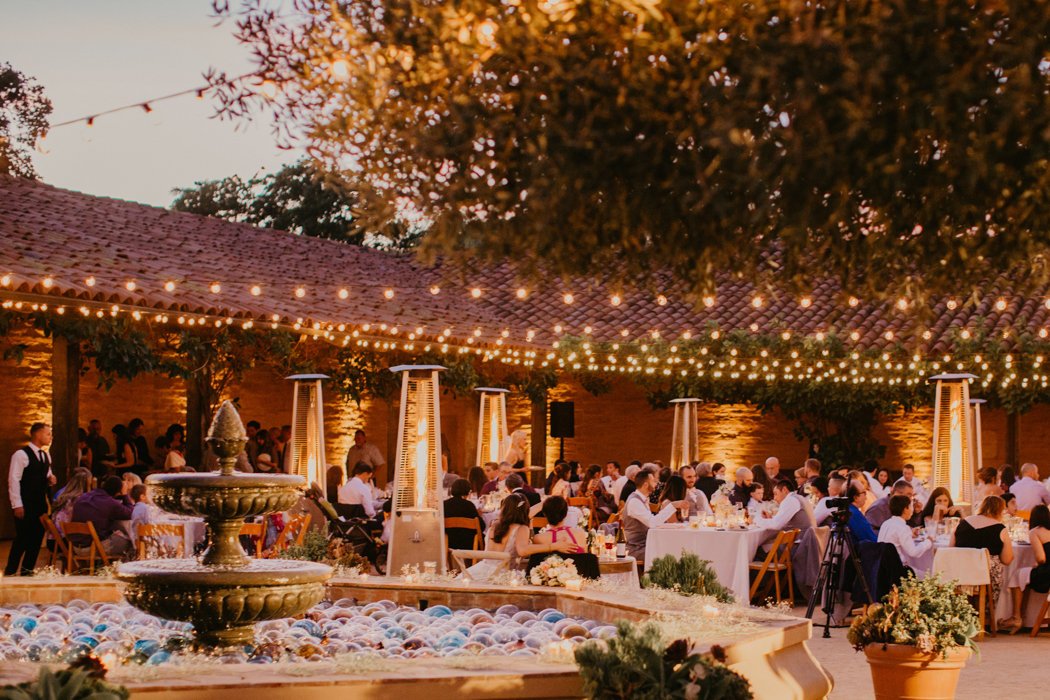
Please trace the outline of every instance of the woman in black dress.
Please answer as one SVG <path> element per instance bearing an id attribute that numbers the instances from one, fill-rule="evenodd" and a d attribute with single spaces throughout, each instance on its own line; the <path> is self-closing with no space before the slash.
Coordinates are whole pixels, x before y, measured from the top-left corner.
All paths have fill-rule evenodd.
<path id="1" fill-rule="evenodd" d="M 1013 612 L 1010 618 L 999 621 L 999 629 L 1013 634 L 1019 630 L 1023 623 L 1023 592 L 1027 590 L 1034 591 L 1044 597 L 1050 592 L 1050 508 L 1041 504 L 1032 509 L 1029 521 L 1029 541 L 1038 566 L 1028 569 L 1019 569 L 1011 582 L 1018 584 L 1010 588 L 1013 598 Z M 1025 573 L 1028 573 L 1028 587 L 1024 587 Z"/>
<path id="2" fill-rule="evenodd" d="M 1010 564 L 1014 557 L 1012 542 L 1004 524 L 1005 502 L 999 496 L 989 496 L 981 502 L 978 513 L 964 518 L 959 524 L 951 540 L 950 546 L 983 549 L 988 550 L 990 557 L 990 567 L 992 602 L 992 609 L 995 609 L 1003 583 L 1005 566 Z"/>

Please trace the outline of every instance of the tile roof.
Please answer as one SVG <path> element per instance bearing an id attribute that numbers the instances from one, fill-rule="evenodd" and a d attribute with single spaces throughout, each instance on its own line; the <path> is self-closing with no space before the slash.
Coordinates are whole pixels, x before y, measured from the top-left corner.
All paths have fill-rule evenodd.
<path id="1" fill-rule="evenodd" d="M 530 349 L 547 348 L 561 334 L 581 337 L 588 328 L 595 341 L 621 341 L 647 337 L 655 330 L 665 340 L 705 332 L 711 324 L 721 329 L 813 335 L 819 332 L 856 333 L 856 346 L 877 349 L 914 341 L 931 353 L 947 349 L 958 329 L 983 327 L 997 334 L 1039 330 L 1050 324 L 1046 295 L 1012 296 L 1002 279 L 977 301 L 939 299 L 933 304 L 929 338 L 921 340 L 914 310 L 847 303 L 833 281 L 817 281 L 806 302 L 794 295 L 761 293 L 746 281 L 722 281 L 711 306 L 690 303 L 673 281 L 664 279 L 664 297 L 640 291 L 623 290 L 619 306 L 612 303 L 613 290 L 585 279 L 519 285 L 508 265 L 482 267 L 465 274 L 448 266 L 426 267 L 412 257 L 65 190 L 36 181 L 0 176 L 0 276 L 11 276 L 0 289 L 0 298 L 66 297 L 73 303 L 119 304 L 160 313 L 188 313 L 269 322 L 274 314 L 285 324 L 345 325 L 378 336 L 380 324 L 398 328 L 401 337 L 421 326 L 425 338 L 434 339 L 450 328 L 449 341 Z"/>

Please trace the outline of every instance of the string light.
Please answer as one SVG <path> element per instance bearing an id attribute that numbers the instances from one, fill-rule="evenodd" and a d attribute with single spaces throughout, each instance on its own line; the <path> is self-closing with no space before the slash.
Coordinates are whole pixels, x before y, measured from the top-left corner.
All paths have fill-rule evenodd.
<path id="1" fill-rule="evenodd" d="M 515 294 L 517 298 L 522 300 L 526 298 L 528 293 L 526 289 L 522 287 L 516 290 Z"/>
<path id="2" fill-rule="evenodd" d="M 210 285 L 209 289 L 212 294 L 219 294 L 221 291 L 221 286 L 218 282 L 214 282 Z"/>
<path id="3" fill-rule="evenodd" d="M 565 304 L 570 305 L 574 302 L 575 298 L 571 292 L 567 292 L 563 294 L 562 300 Z"/>
<path id="4" fill-rule="evenodd" d="M 94 276 L 89 276 L 89 277 L 85 279 L 85 282 L 86 286 L 90 287 L 94 287 L 96 283 L 96 280 Z"/>
<path id="5" fill-rule="evenodd" d="M 392 300 L 396 294 L 393 289 L 388 288 L 384 290 L 383 295 L 387 300 Z"/>
<path id="6" fill-rule="evenodd" d="M 260 285 L 253 285 L 250 289 L 250 294 L 254 296 L 260 296 L 262 293 L 262 289 Z"/>
<path id="7" fill-rule="evenodd" d="M 618 294 L 613 294 L 610 298 L 610 304 L 615 307 L 621 306 L 622 302 L 622 297 Z"/>
<path id="8" fill-rule="evenodd" d="M 11 275 L 5 273 L 0 279 L 0 285 L 5 287 L 11 285 Z"/>
<path id="9" fill-rule="evenodd" d="M 137 285 L 135 281 L 129 281 L 125 283 L 125 287 L 129 292 L 133 292 L 137 289 Z"/>
<path id="10" fill-rule="evenodd" d="M 482 295 L 482 291 L 479 287 L 475 287 L 470 290 L 470 296 L 475 299 L 479 299 Z"/>
<path id="11" fill-rule="evenodd" d="M 440 286 L 436 285 L 432 285 L 429 289 L 430 294 L 435 296 L 439 294 L 441 290 Z"/>
<path id="12" fill-rule="evenodd" d="M 45 289 L 49 289 L 53 287 L 54 283 L 53 278 L 49 277 L 45 277 L 42 281 L 42 285 Z"/>
<path id="13" fill-rule="evenodd" d="M 175 291 L 176 285 L 174 281 L 169 280 L 164 283 L 163 287 L 166 292 L 171 293 Z"/>
<path id="14" fill-rule="evenodd" d="M 306 297 L 306 288 L 300 286 L 295 289 L 295 296 L 300 299 Z"/>

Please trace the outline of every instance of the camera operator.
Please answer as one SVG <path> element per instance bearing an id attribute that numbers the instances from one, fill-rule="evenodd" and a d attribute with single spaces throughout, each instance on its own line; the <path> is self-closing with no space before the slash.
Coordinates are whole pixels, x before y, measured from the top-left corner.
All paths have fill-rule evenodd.
<path id="1" fill-rule="evenodd" d="M 877 542 L 877 536 L 861 509 L 867 498 L 867 492 L 852 484 L 847 488 L 846 499 L 849 504 L 849 513 L 848 526 L 855 543 L 866 542 Z"/>
<path id="2" fill-rule="evenodd" d="M 828 496 L 820 500 L 814 509 L 814 516 L 818 526 L 826 525 L 834 508 L 828 505 L 829 500 L 841 498 L 845 490 L 846 482 L 845 478 L 838 474 L 832 474 L 827 481 L 827 488 Z"/>

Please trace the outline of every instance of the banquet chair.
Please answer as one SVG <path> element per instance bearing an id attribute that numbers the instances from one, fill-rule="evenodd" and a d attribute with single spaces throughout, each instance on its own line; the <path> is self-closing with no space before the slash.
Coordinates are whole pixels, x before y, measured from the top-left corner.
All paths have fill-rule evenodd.
<path id="1" fill-rule="evenodd" d="M 264 555 L 268 558 L 272 558 L 290 546 L 298 546 L 302 544 L 311 519 L 310 513 L 303 513 L 290 517 L 287 523 L 278 535 L 275 541 L 269 550 Z"/>
<path id="2" fill-rule="evenodd" d="M 45 529 L 45 537 L 49 536 L 55 542 L 53 550 L 49 548 L 50 554 L 49 566 L 57 566 L 60 570 L 64 567 L 69 556 L 69 551 L 70 546 L 68 542 L 48 515 L 46 514 L 40 516 L 40 520 Z"/>
<path id="3" fill-rule="evenodd" d="M 771 544 L 769 552 L 763 561 L 750 564 L 751 571 L 757 572 L 756 576 L 749 593 L 749 598 L 754 599 L 760 585 L 765 579 L 767 571 L 771 574 L 775 588 L 776 602 L 780 603 L 783 599 L 780 578 L 781 573 L 786 574 L 788 593 L 788 601 L 793 603 L 794 597 L 793 570 L 791 555 L 795 541 L 800 531 L 796 529 L 780 531 Z M 767 579 L 763 593 L 768 594 L 770 584 Z"/>
<path id="4" fill-rule="evenodd" d="M 89 571 L 89 575 L 94 575 L 96 561 L 101 561 L 103 566 L 109 566 L 110 560 L 104 549 L 92 522 L 79 522 L 71 521 L 64 524 L 64 531 L 67 538 L 73 535 L 82 535 L 90 537 L 91 541 L 87 547 L 76 547 L 70 539 L 67 553 L 66 573 L 71 574 L 82 569 L 86 561 Z M 76 550 L 82 551 L 86 549 L 88 554 L 84 555 Z"/>
<path id="5" fill-rule="evenodd" d="M 445 545 L 446 549 L 449 553 L 448 557 L 450 565 L 456 564 L 451 555 L 452 550 L 449 547 L 448 529 L 461 530 L 474 532 L 473 551 L 481 550 L 483 546 L 481 524 L 477 518 L 465 517 L 448 517 L 444 519 L 445 537 Z M 469 551 L 467 550 L 456 550 L 459 551 Z"/>
<path id="6" fill-rule="evenodd" d="M 143 523 L 138 526 L 136 535 L 137 541 L 137 551 L 138 559 L 146 559 L 148 551 L 155 558 L 181 558 L 185 556 L 185 525 L 181 523 Z M 169 555 L 171 550 L 163 545 L 161 538 L 177 538 L 177 544 L 175 548 L 173 557 Z"/>
<path id="7" fill-rule="evenodd" d="M 1030 636 L 1034 637 L 1038 636 L 1046 619 L 1047 614 L 1050 609 L 1050 594 L 1046 594 L 1045 598 L 1038 614 L 1032 626 Z"/>
<path id="8" fill-rule="evenodd" d="M 989 624 L 992 636 L 996 635 L 997 627 L 995 608 L 996 602 L 991 596 L 990 556 L 987 549 L 952 547 L 943 547 L 937 549 L 934 555 L 932 570 L 932 574 L 941 574 L 945 580 L 954 581 L 957 587 L 976 587 L 978 602 L 977 610 L 979 615 L 979 637 L 983 637 L 985 625 L 986 606 L 989 617 Z"/>
<path id="9" fill-rule="evenodd" d="M 1027 522 L 1030 518 L 1031 512 L 1030 510 L 1018 510 L 1015 514 L 1015 516 L 1021 518 Z"/>
<path id="10" fill-rule="evenodd" d="M 531 527 L 534 531 L 536 530 L 540 530 L 547 527 L 549 523 L 545 517 L 540 516 L 536 516 L 531 519 Z"/>
<path id="11" fill-rule="evenodd" d="M 263 546 L 265 535 L 265 524 L 261 522 L 256 523 L 246 523 L 242 524 L 239 534 L 240 537 L 249 537 L 253 539 L 255 548 L 255 554 L 256 558 L 261 558 L 263 553 Z"/>
<path id="12" fill-rule="evenodd" d="M 474 550 L 460 550 L 456 549 L 449 552 L 452 557 L 455 564 L 460 570 L 464 571 L 470 566 L 465 562 L 470 561 L 473 563 L 482 560 L 495 560 L 499 561 L 499 565 L 491 572 L 494 573 L 507 569 L 510 565 L 511 557 L 510 553 L 496 551 Z"/>
<path id="13" fill-rule="evenodd" d="M 591 498 L 584 496 L 578 497 L 571 497 L 567 500 L 568 506 L 584 507 L 591 508 Z"/>

